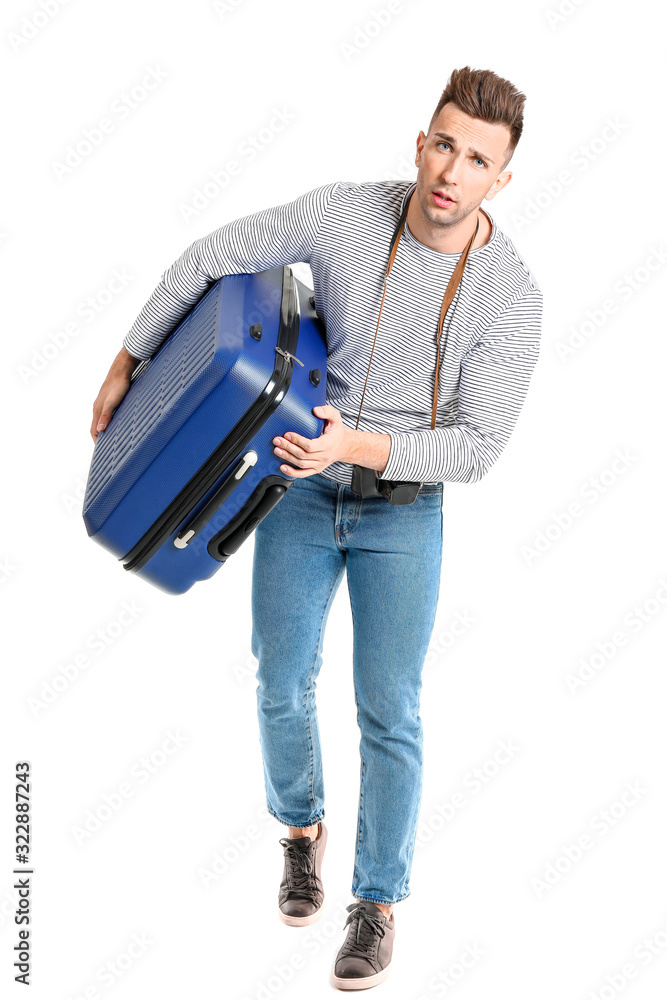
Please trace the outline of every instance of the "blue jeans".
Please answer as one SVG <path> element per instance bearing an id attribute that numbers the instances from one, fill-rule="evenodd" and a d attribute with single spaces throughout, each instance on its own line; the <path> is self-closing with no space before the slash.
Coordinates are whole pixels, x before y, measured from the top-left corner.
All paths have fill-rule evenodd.
<path id="1" fill-rule="evenodd" d="M 434 624 L 440 585 L 443 484 L 425 485 L 412 505 L 391 505 L 383 495 L 364 498 L 318 473 L 295 481 L 277 505 L 255 529 L 252 592 L 252 653 L 258 660 L 257 706 L 268 810 L 280 823 L 300 828 L 316 825 L 325 815 L 321 749 L 315 698 L 316 681 L 322 662 L 321 652 L 328 612 L 346 569 L 353 621 L 353 673 L 360 741 L 360 794 L 352 893 L 355 898 L 390 904 L 407 898 L 422 793 L 423 731 L 419 713 L 422 669 Z"/>

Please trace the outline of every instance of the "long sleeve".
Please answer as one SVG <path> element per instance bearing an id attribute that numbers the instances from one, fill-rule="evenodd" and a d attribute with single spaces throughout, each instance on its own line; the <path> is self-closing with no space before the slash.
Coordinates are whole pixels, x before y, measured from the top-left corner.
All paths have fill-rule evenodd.
<path id="1" fill-rule="evenodd" d="M 450 426 L 407 432 L 390 432 L 391 443 L 389 458 L 381 477 L 390 480 L 437 482 L 446 481 L 472 483 L 482 478 L 496 461 L 508 442 L 524 402 L 539 353 L 543 293 L 532 282 L 506 308 L 461 359 L 457 420 Z"/>
<path id="2" fill-rule="evenodd" d="M 142 359 L 150 358 L 167 336 L 217 279 L 226 274 L 253 273 L 273 267 L 304 261 L 308 263 L 322 222 L 339 184 L 335 182 L 311 190 L 288 203 L 239 218 L 194 241 L 165 272 L 124 339 L 123 346 L 132 356 Z"/>

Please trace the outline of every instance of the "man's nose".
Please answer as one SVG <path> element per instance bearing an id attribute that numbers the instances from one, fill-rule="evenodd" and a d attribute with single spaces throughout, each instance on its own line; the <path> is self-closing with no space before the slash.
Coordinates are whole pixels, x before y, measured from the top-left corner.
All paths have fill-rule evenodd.
<path id="1" fill-rule="evenodd" d="M 458 157 L 453 157 L 447 161 L 446 165 L 444 165 L 441 174 L 444 182 L 455 185 L 459 183 L 462 168 L 462 164 Z"/>

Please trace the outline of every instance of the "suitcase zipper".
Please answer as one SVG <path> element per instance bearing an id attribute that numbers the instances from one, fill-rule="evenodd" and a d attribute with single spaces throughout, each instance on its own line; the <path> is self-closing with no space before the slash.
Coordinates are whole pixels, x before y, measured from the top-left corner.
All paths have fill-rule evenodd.
<path id="1" fill-rule="evenodd" d="M 242 448 L 255 435 L 260 419 L 278 406 L 272 405 L 284 387 L 287 373 L 291 372 L 292 366 L 287 358 L 282 363 L 277 379 L 270 379 L 254 407 L 250 408 L 197 473 L 191 479 L 134 548 L 125 557 L 124 568 L 129 571 L 137 571 L 143 567 L 222 475 L 238 450 L 239 435 L 243 436 Z"/>
<path id="2" fill-rule="evenodd" d="M 289 360 L 290 359 L 297 361 L 304 368 L 304 364 L 294 355 L 289 352 L 283 350 L 279 347 L 276 347 L 275 350 Z"/>
<path id="3" fill-rule="evenodd" d="M 214 485 L 237 454 L 255 435 L 258 429 L 281 402 L 285 390 L 290 384 L 294 361 L 303 364 L 293 353 L 279 345 L 295 348 L 298 340 L 300 314 L 297 288 L 290 268 L 286 265 L 283 270 L 283 286 L 278 344 L 274 351 L 283 358 L 280 367 L 277 356 L 272 375 L 260 395 L 205 462 L 128 553 L 121 559 L 127 571 L 137 571 L 142 568 Z"/>

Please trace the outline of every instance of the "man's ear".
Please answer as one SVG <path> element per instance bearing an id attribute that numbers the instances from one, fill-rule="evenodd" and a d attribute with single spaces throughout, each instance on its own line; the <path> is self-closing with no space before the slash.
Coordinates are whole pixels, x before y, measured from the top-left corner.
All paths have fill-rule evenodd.
<path id="1" fill-rule="evenodd" d="M 508 184 L 512 177 L 512 171 L 503 171 L 498 176 L 484 196 L 488 200 L 492 200 L 494 196 Z"/>
<path id="2" fill-rule="evenodd" d="M 417 139 L 417 147 L 415 155 L 415 165 L 419 167 L 419 162 L 422 149 L 427 137 L 423 131 L 424 130 L 420 130 Z M 420 138 L 421 140 L 421 149 L 420 146 Z"/>

